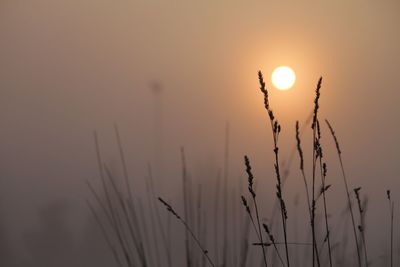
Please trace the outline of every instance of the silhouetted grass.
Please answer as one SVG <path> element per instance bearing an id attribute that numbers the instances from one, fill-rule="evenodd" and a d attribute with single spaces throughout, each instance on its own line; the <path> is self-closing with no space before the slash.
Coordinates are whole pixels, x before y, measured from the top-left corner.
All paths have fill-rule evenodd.
<path id="1" fill-rule="evenodd" d="M 281 131 L 281 126 L 278 121 L 275 117 L 269 103 L 268 92 L 263 77 L 261 70 L 260 72 L 259 70 L 258 75 L 260 85 L 260 89 L 264 96 L 264 106 L 268 114 L 272 132 L 273 140 L 273 150 L 275 157 L 275 161 L 274 165 L 277 182 L 276 188 L 277 190 L 276 195 L 280 204 L 281 212 L 282 224 L 283 232 L 285 243 L 285 249 L 287 264 L 288 267 L 290 266 L 289 253 L 287 243 L 287 211 L 285 202 L 283 197 L 281 175 L 279 159 L 279 149 L 278 145 L 279 135 Z"/>
<path id="2" fill-rule="evenodd" d="M 208 251 L 204 248 L 203 247 L 198 239 L 186 222 L 185 220 L 181 218 L 175 210 L 166 202 L 161 198 L 159 196 L 159 201 L 166 207 L 168 211 L 176 217 L 185 227 L 188 233 L 190 233 L 190 234 L 197 244 L 208 261 L 211 266 L 215 266 L 215 265 L 208 255 Z"/>
<path id="3" fill-rule="evenodd" d="M 254 178 L 252 173 L 251 168 L 250 162 L 247 156 L 245 156 L 244 159 L 245 160 L 246 172 L 248 176 L 248 190 L 250 194 L 252 197 L 255 210 L 256 214 L 256 220 L 258 228 L 255 229 L 261 243 L 262 252 L 263 254 L 263 258 L 265 266 L 267 266 L 266 251 L 265 253 L 264 243 L 261 230 L 261 224 L 259 214 L 259 212 L 256 199 L 256 194 L 253 187 L 253 180 Z M 244 197 L 242 197 L 243 204 L 244 204 L 249 215 L 254 225 L 254 221 L 251 215 L 251 212 L 246 202 Z"/>
<path id="4" fill-rule="evenodd" d="M 393 266 L 393 226 L 394 208 L 394 203 L 391 199 L 391 191 L 389 190 L 387 190 L 387 197 L 389 205 L 390 223 L 390 263 L 391 267 Z"/>
<path id="5" fill-rule="evenodd" d="M 327 166 L 325 162 L 323 162 L 323 155 L 321 141 L 321 133 L 319 121 L 317 119 L 317 128 L 316 151 L 316 158 L 319 159 L 319 164 L 321 175 L 321 193 L 323 197 L 324 216 L 325 220 L 325 226 L 326 234 L 325 241 L 326 239 L 328 245 L 328 249 L 329 261 L 330 267 L 332 267 L 332 256 L 330 236 L 330 232 L 328 220 L 327 202 L 326 197 L 326 193 L 330 186 L 331 185 L 326 185 Z"/>
<path id="6" fill-rule="evenodd" d="M 100 180 L 100 189 L 95 189 L 94 185 L 88 182 L 88 188 L 94 199 L 88 201 L 89 208 L 99 226 L 108 247 L 118 267 L 149 266 L 178 266 L 182 262 L 189 267 L 202 267 L 208 264 L 212 266 L 277 266 L 328 266 L 345 266 L 350 248 L 347 244 L 346 228 L 351 220 L 355 246 L 350 249 L 356 253 L 358 266 L 369 266 L 365 225 L 366 201 L 362 201 L 360 187 L 353 189 L 360 219 L 357 228 L 352 207 L 352 201 L 338 138 L 331 124 L 326 120 L 327 126 L 334 140 L 346 194 L 346 208 L 344 213 L 338 212 L 343 229 L 341 238 L 339 227 L 332 227 L 331 211 L 327 205 L 333 201 L 331 184 L 327 184 L 327 164 L 322 142 L 319 115 L 322 79 L 318 80 L 315 92 L 314 104 L 311 117 L 312 159 L 309 163 L 310 167 L 306 169 L 307 151 L 303 151 L 300 126 L 297 120 L 295 127 L 295 138 L 300 172 L 307 204 L 304 214 L 310 220 L 301 224 L 307 230 L 305 240 L 297 241 L 297 231 L 293 240 L 288 231 L 289 217 L 284 196 L 284 185 L 290 169 L 284 170 L 281 163 L 282 152 L 279 147 L 284 147 L 280 142 L 282 127 L 271 108 L 267 87 L 261 71 L 257 75 L 272 134 L 273 167 L 276 184 L 270 191 L 275 191 L 275 203 L 271 215 L 264 218 L 260 190 L 256 194 L 254 176 L 249 156 L 244 156 L 244 165 L 247 178 L 248 199 L 229 184 L 229 139 L 230 130 L 227 123 L 225 130 L 225 139 L 222 171 L 215 175 L 211 185 L 197 183 L 189 173 L 184 149 L 181 147 L 181 183 L 182 189 L 179 195 L 178 209 L 173 208 L 169 201 L 157 196 L 156 186 L 150 165 L 145 180 L 147 202 L 143 202 L 132 192 L 127 163 L 118 127 L 114 126 L 115 136 L 122 172 L 120 179 L 103 161 L 100 149 L 97 133 L 94 133 L 95 150 Z M 393 252 L 394 202 L 388 189 L 387 194 L 390 216 L 390 264 L 394 267 Z M 183 237 L 171 232 L 170 218 L 177 219 L 183 227 Z M 208 191 L 212 192 L 211 202 L 214 207 L 208 213 L 205 206 Z M 278 220 L 282 227 L 273 227 L 275 206 L 280 216 Z M 177 240 L 183 241 L 183 246 L 176 256 L 173 251 Z M 303 262 L 299 261 L 298 252 L 295 256 L 291 251 L 304 249 Z M 162 214 L 158 208 L 157 201 L 163 205 L 168 212 Z M 240 212 L 240 206 L 244 207 L 245 213 Z M 210 247 L 212 251 L 211 256 L 206 247 Z M 241 202 L 236 201 L 241 195 Z"/>
<path id="7" fill-rule="evenodd" d="M 354 217 L 350 195 L 348 184 L 345 171 L 344 168 L 341 154 L 342 154 L 338 140 L 335 132 L 328 120 L 325 120 L 328 127 L 334 140 L 340 164 L 340 166 L 344 183 L 348 202 L 348 210 L 350 214 L 352 223 L 354 238 L 357 254 L 357 258 L 359 267 L 361 267 L 361 258 L 359 246 L 358 242 Z"/>
<path id="8" fill-rule="evenodd" d="M 368 260 L 366 243 L 365 236 L 365 226 L 364 221 L 365 213 L 365 209 L 362 204 L 361 201 L 360 193 L 361 187 L 356 187 L 358 188 L 354 188 L 353 190 L 356 196 L 357 204 L 359 213 L 360 221 L 358 228 L 361 235 L 362 242 L 364 249 L 364 256 L 365 266 L 368 266 Z"/>

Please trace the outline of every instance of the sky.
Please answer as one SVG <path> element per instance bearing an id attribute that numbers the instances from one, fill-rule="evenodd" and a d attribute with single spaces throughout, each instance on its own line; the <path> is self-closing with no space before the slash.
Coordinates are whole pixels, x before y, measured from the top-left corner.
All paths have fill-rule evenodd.
<path id="1" fill-rule="evenodd" d="M 212 183 L 215 173 L 223 167 L 225 129 L 228 122 L 230 147 L 229 166 L 230 182 L 236 185 L 240 179 L 246 183 L 242 155 L 250 155 L 263 193 L 271 195 L 274 189 L 272 139 L 258 83 L 257 70 L 263 71 L 270 94 L 271 105 L 282 126 L 282 161 L 288 158 L 295 143 L 294 128 L 296 119 L 303 125 L 313 107 L 314 90 L 319 77 L 323 76 L 320 117 L 329 119 L 335 128 L 342 148 L 344 161 L 351 187 L 361 186 L 369 201 L 367 220 L 371 230 L 368 236 L 373 248 L 386 242 L 379 232 L 382 216 L 387 216 L 386 190 L 391 188 L 395 202 L 400 188 L 399 175 L 400 127 L 398 122 L 400 91 L 399 69 L 400 61 L 400 3 L 396 1 L 310 1 L 230 1 L 80 0 L 0 0 L 0 197 L 1 217 L 12 246 L 23 249 L 24 232 L 40 225 L 40 213 L 49 203 L 68 202 L 74 215 L 68 218 L 69 224 L 80 230 L 86 217 L 87 180 L 97 182 L 98 176 L 93 138 L 94 130 L 98 133 L 105 162 L 115 169 L 120 168 L 114 133 L 114 125 L 118 124 L 136 194 L 144 194 L 143 180 L 149 163 L 154 165 L 160 192 L 179 204 L 180 190 L 180 148 L 184 146 L 189 167 L 200 184 Z M 345 195 L 332 139 L 324 126 L 323 137 L 332 187 L 332 208 L 342 209 Z M 272 86 L 270 78 L 273 69 L 281 65 L 291 66 L 298 76 L 295 86 L 289 91 L 278 91 Z M 303 191 L 295 157 L 291 178 L 286 189 L 289 200 Z M 311 149 L 309 126 L 304 133 L 304 145 Z M 162 89 L 157 95 L 153 90 L 154 84 L 159 84 Z M 381 252 L 375 250 L 374 254 L 377 258 Z M 305 156 L 311 157 L 309 148 Z"/>

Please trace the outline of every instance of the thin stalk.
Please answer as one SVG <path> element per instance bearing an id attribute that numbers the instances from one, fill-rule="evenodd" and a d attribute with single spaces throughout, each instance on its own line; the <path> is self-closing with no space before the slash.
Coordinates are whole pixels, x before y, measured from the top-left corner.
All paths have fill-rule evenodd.
<path id="1" fill-rule="evenodd" d="M 317 247 L 316 241 L 315 226 L 315 203 L 316 205 L 315 198 L 315 130 L 313 130 L 313 157 L 312 164 L 313 162 L 312 169 L 312 195 L 311 214 L 311 221 L 312 235 L 313 247 Z M 317 249 L 313 249 L 313 258 L 312 256 L 313 262 L 313 267 L 315 266 L 315 260 L 317 256 L 318 258 L 318 251 L 315 250 Z"/>
<path id="2" fill-rule="evenodd" d="M 312 243 L 302 242 L 288 242 L 288 245 L 303 246 L 312 246 Z M 274 244 L 277 245 L 285 245 L 285 243 L 283 242 L 278 242 L 274 241 Z M 272 241 L 271 243 L 264 242 L 264 246 L 268 246 L 273 245 Z M 262 244 L 258 243 L 253 243 L 254 246 L 259 246 Z"/>
<path id="3" fill-rule="evenodd" d="M 296 150 L 298 148 L 296 144 L 292 149 L 292 150 L 287 160 L 283 161 L 287 163 L 283 171 L 282 184 L 282 189 L 284 189 L 290 172 L 289 172 Z M 299 134 L 299 138 L 302 136 L 306 128 L 309 124 L 310 123 L 312 118 L 313 118 L 313 111 L 311 111 L 311 112 L 305 121 L 305 122 L 299 131 L 298 136 Z M 280 206 L 278 201 L 275 199 L 271 214 L 271 228 L 273 228 L 274 219 L 278 208 Z M 309 206 L 310 217 L 311 219 L 311 214 L 310 199 L 307 201 L 309 202 L 308 206 Z M 305 176 L 306 175 L 302 176 L 305 177 Z"/>
<path id="4" fill-rule="evenodd" d="M 161 235 L 167 257 L 167 262 L 169 267 L 173 266 L 172 265 L 172 261 L 170 249 L 170 246 L 168 242 L 169 238 L 167 238 L 162 222 L 160 214 L 158 207 L 159 206 L 154 203 L 154 201 L 156 198 L 154 183 L 154 179 L 152 169 L 150 165 L 149 163 L 148 167 L 149 189 L 151 193 L 151 202 L 152 206 L 154 209 L 158 225 Z M 155 244 L 157 253 L 158 253 L 158 246 L 159 245 Z M 156 231 L 155 230 L 154 235 L 156 235 Z M 158 254 L 157 257 L 159 257 Z M 168 217 L 169 219 L 169 214 Z"/>
<path id="5" fill-rule="evenodd" d="M 199 239 L 202 239 L 202 204 L 201 206 L 202 200 L 202 189 L 201 184 L 198 185 L 197 198 L 197 212 L 196 216 L 197 222 L 197 234 L 199 237 Z M 200 260 L 200 261 L 203 260 L 204 257 L 203 256 Z"/>
<path id="6" fill-rule="evenodd" d="M 133 194 L 132 194 L 127 165 L 124 151 L 118 127 L 118 126 L 115 122 L 114 127 L 114 128 L 118 149 L 122 166 L 123 174 L 124 179 L 126 188 L 128 193 L 128 201 L 131 203 L 127 206 L 134 209 L 133 198 Z M 136 225 L 137 225 L 136 229 L 138 232 L 134 235 L 139 236 L 140 247 L 142 251 L 141 253 L 142 255 L 142 265 L 147 266 L 143 242 L 141 239 L 140 230 L 140 226 L 138 222 L 136 221 Z M 133 230 L 130 224 L 131 224 L 131 220 L 129 215 L 127 212 L 126 216 L 127 224 L 128 224 L 128 228 L 132 235 L 134 228 Z M 136 211 L 135 210 L 131 210 L 132 215 L 134 220 L 138 219 L 135 219 L 136 215 Z"/>
<path id="7" fill-rule="evenodd" d="M 123 267 L 121 261 L 118 256 L 118 253 L 115 247 L 112 243 L 109 236 L 108 235 L 104 225 L 103 224 L 98 215 L 92 204 L 91 204 L 89 200 L 86 200 L 88 206 L 95 219 L 101 230 L 102 234 L 105 239 L 108 246 L 112 252 L 114 258 L 118 265 L 118 266 Z"/>
<path id="8" fill-rule="evenodd" d="M 365 213 L 361 203 L 360 193 L 359 192 L 361 189 L 361 187 L 358 187 L 353 190 L 356 196 L 358 207 L 360 219 L 360 223 L 358 227 L 359 231 L 361 235 L 361 239 L 363 244 L 364 250 L 364 254 L 365 266 L 368 266 L 368 262 L 367 251 L 365 236 L 364 217 Z"/>
<path id="9" fill-rule="evenodd" d="M 255 198 L 253 198 L 254 201 L 254 205 L 256 213 L 257 222 L 258 226 L 258 230 L 260 234 L 261 243 L 263 244 L 263 240 L 261 230 L 259 214 L 258 210 L 257 203 L 255 200 Z M 263 259 L 266 267 L 268 266 L 267 263 L 266 254 L 264 246 L 262 244 Z"/>
<path id="10" fill-rule="evenodd" d="M 332 267 L 332 260 L 330 236 L 330 232 L 329 228 L 327 211 L 326 196 L 326 192 L 330 186 L 330 185 L 326 186 L 325 180 L 326 181 L 327 168 L 326 163 L 323 163 L 322 160 L 323 156 L 321 142 L 321 131 L 319 121 L 317 118 L 316 123 L 317 132 L 316 149 L 316 158 L 319 158 L 320 175 L 321 179 L 321 193 L 323 197 L 324 213 L 325 221 L 326 235 L 326 239 L 328 244 L 328 248 L 329 258 L 330 267 Z"/>
<path id="11" fill-rule="evenodd" d="M 256 234 L 259 241 L 260 243 L 261 241 L 260 233 L 258 231 L 255 221 L 251 212 L 250 207 L 247 202 L 246 198 L 243 196 L 241 196 L 242 200 L 242 202 L 248 214 L 254 230 Z"/>
<path id="12" fill-rule="evenodd" d="M 98 194 L 93 188 L 89 182 L 87 182 L 87 184 L 90 190 L 95 198 L 97 202 L 105 213 L 106 216 L 109 220 L 112 229 L 115 235 L 125 260 L 126 260 L 129 266 L 131 262 L 130 260 L 129 249 L 126 248 L 125 242 L 122 238 L 122 234 L 120 233 L 121 229 L 117 224 L 116 220 L 117 221 L 115 213 L 113 209 L 113 207 L 110 213 L 107 212 L 111 204 L 111 201 L 107 201 L 107 207 L 103 204 Z M 108 189 L 106 192 L 107 192 L 106 198 L 109 199 L 108 193 Z"/>
<path id="13" fill-rule="evenodd" d="M 326 192 L 327 188 L 325 184 L 326 176 L 326 164 L 322 162 L 321 155 L 320 157 L 321 179 L 322 179 L 322 193 L 323 197 L 324 213 L 325 220 L 326 236 L 328 246 L 329 259 L 330 267 L 334 266 L 332 264 L 332 255 L 330 237 L 330 232 L 329 228 L 327 211 L 326 196 Z"/>
<path id="14" fill-rule="evenodd" d="M 152 194 L 150 187 L 151 171 L 149 165 L 149 175 L 148 179 L 145 179 L 146 185 L 147 195 L 146 193 L 148 205 L 149 206 L 150 220 L 152 230 L 152 234 L 153 244 L 155 251 L 155 261 L 158 267 L 159 265 L 160 267 L 160 256 L 157 238 L 157 232 L 155 222 L 154 214 L 154 210 L 157 209 L 155 212 L 158 214 L 158 210 L 156 205 L 154 205 L 154 200 L 153 202 L 154 197 Z"/>
<path id="15" fill-rule="evenodd" d="M 100 177 L 102 184 L 102 186 L 106 200 L 106 206 L 104 206 L 104 209 L 107 210 L 106 214 L 110 219 L 111 226 L 114 231 L 120 247 L 128 266 L 133 266 L 133 262 L 131 258 L 130 251 L 127 247 L 125 236 L 123 232 L 123 228 L 117 210 L 114 206 L 111 197 L 110 193 L 107 187 L 104 172 L 101 156 L 97 133 L 98 132 L 94 131 L 94 140 L 99 171 Z M 99 204 L 102 203 L 99 196 L 98 196 L 93 189 L 92 191 L 98 200 Z"/>
<path id="16" fill-rule="evenodd" d="M 228 222 L 228 203 L 227 205 L 228 199 L 228 178 L 229 156 L 229 123 L 226 123 L 225 132 L 225 138 L 224 159 L 224 172 L 223 176 L 224 182 L 223 193 L 224 197 L 223 202 L 223 222 L 224 228 L 223 226 L 224 231 L 223 233 L 224 237 L 223 254 L 223 260 L 222 264 L 223 266 L 227 266 L 228 262 L 227 263 L 228 257 L 228 231 L 227 233 L 228 227 L 227 228 Z"/>
<path id="17" fill-rule="evenodd" d="M 252 197 L 255 210 L 258 229 L 258 232 L 261 244 L 263 256 L 264 263 L 266 267 L 267 267 L 267 260 L 264 246 L 262 245 L 264 244 L 261 229 L 261 223 L 260 221 L 258 208 L 256 198 L 256 194 L 253 187 L 253 183 L 254 177 L 251 170 L 251 167 L 249 159 L 246 155 L 244 158 L 246 168 L 246 172 L 248 176 L 248 189 Z M 244 199 L 243 197 L 242 200 Z M 244 200 L 243 203 L 244 205 Z"/>
<path id="18" fill-rule="evenodd" d="M 196 228 L 195 223 L 196 225 L 195 216 L 195 200 L 194 198 L 192 178 L 190 174 L 187 171 L 187 187 L 186 187 L 188 192 L 187 197 L 188 195 L 188 219 L 186 220 L 187 224 L 191 226 L 191 228 L 195 231 Z M 193 242 L 189 242 L 189 248 L 191 259 L 191 261 L 192 265 L 197 267 L 196 264 L 196 256 L 197 256 L 193 251 Z"/>
<path id="19" fill-rule="evenodd" d="M 339 143 L 334 130 L 328 120 L 325 120 L 326 124 L 327 124 L 335 143 L 339 160 L 341 170 L 344 183 L 347 197 L 348 205 L 348 209 L 351 217 L 353 230 L 355 245 L 356 243 L 357 256 L 358 262 L 358 266 L 361 267 L 361 258 L 359 246 L 357 238 L 356 228 L 352 206 L 346 175 L 343 164 L 341 153 L 342 153 L 340 148 Z"/>
<path id="20" fill-rule="evenodd" d="M 394 204 L 392 201 L 391 214 L 391 266 L 393 266 L 393 225 L 394 217 L 393 219 L 394 215 Z"/>
<path id="21" fill-rule="evenodd" d="M 153 261 L 153 259 L 150 247 L 151 247 L 150 242 L 150 238 L 148 233 L 147 224 L 146 218 L 143 206 L 141 199 L 138 199 L 139 210 L 139 214 L 140 222 L 142 225 L 143 233 L 144 237 L 143 240 L 144 254 L 145 258 L 147 258 L 149 262 L 148 261 L 149 266 L 153 266 L 152 259 Z"/>
<path id="22" fill-rule="evenodd" d="M 283 196 L 282 188 L 280 166 L 279 161 L 278 150 L 279 152 L 278 144 L 278 140 L 279 134 L 281 130 L 281 126 L 275 118 L 269 104 L 268 93 L 265 82 L 264 81 L 263 76 L 261 71 L 259 71 L 258 74 L 260 86 L 260 89 L 264 96 L 264 106 L 268 114 L 271 126 L 272 133 L 273 137 L 273 149 L 275 157 L 275 170 L 277 181 L 277 186 L 276 184 L 277 191 L 276 195 L 280 203 L 281 211 L 282 225 L 285 243 L 285 250 L 286 254 L 287 266 L 290 267 L 289 253 L 287 243 L 287 212 L 286 207 Z"/>
<path id="23" fill-rule="evenodd" d="M 296 136 L 297 148 L 299 156 L 300 162 L 300 169 L 305 187 L 306 195 L 307 199 L 307 203 L 310 220 L 310 227 L 312 232 L 313 246 L 313 261 L 314 259 L 315 254 L 314 249 L 318 254 L 318 250 L 315 237 L 315 231 L 313 231 L 313 226 L 314 222 L 313 217 L 314 211 L 313 213 L 310 198 L 309 189 L 304 169 L 304 158 L 302 148 L 301 146 L 300 129 L 298 121 L 296 121 Z M 313 205 L 315 205 L 314 195 L 314 190 L 313 192 Z M 319 265 L 319 256 L 317 259 L 318 267 Z M 313 267 L 315 264 L 315 262 L 313 262 Z M 314 182 L 313 185 L 314 186 Z"/>
<path id="24" fill-rule="evenodd" d="M 114 124 L 114 127 L 116 139 L 120 156 L 120 158 L 122 165 L 124 179 L 128 194 L 129 200 L 129 201 L 133 202 L 133 200 L 130 183 L 129 180 L 128 168 L 127 167 L 125 156 L 119 131 L 117 124 Z"/>
<path id="25" fill-rule="evenodd" d="M 182 169 L 182 183 L 183 189 L 182 187 L 183 192 L 184 208 L 184 225 L 187 226 L 186 222 L 188 219 L 189 209 L 188 205 L 189 203 L 188 199 L 187 180 L 187 174 L 185 156 L 184 152 L 184 148 L 181 148 Z M 185 236 L 185 245 L 186 259 L 186 263 L 187 267 L 191 267 L 191 259 L 188 234 L 189 234 L 188 227 L 186 227 Z"/>
<path id="26" fill-rule="evenodd" d="M 219 222 L 219 214 L 220 186 L 220 181 L 221 179 L 220 170 L 217 175 L 216 183 L 215 187 L 214 206 L 214 234 L 214 256 L 216 260 L 216 264 L 219 265 L 219 259 L 218 242 L 219 242 L 218 238 L 219 228 L 218 230 Z"/>
<path id="27" fill-rule="evenodd" d="M 391 265 L 389 266 L 393 267 L 393 226 L 394 208 L 394 204 L 391 199 L 391 191 L 389 190 L 387 190 L 387 195 L 389 207 L 389 211 L 391 224 L 390 229 L 390 261 Z"/>
<path id="28" fill-rule="evenodd" d="M 307 201 L 308 210 L 310 218 L 311 220 L 311 212 L 310 197 L 308 185 L 304 169 L 304 158 L 302 149 L 301 145 L 300 130 L 299 123 L 300 122 L 296 121 L 296 132 L 297 150 L 299 155 L 300 163 L 300 168 L 303 180 L 305 187 L 305 189 Z"/>
<path id="29" fill-rule="evenodd" d="M 241 226 L 243 239 L 241 250 L 240 266 L 246 266 L 247 259 L 248 255 L 249 247 L 248 243 L 248 239 L 250 227 L 250 222 L 252 222 L 254 228 L 257 233 L 257 231 L 255 227 L 254 221 L 252 221 L 251 212 L 250 213 L 250 208 L 248 208 L 248 213 L 250 218 L 247 218 L 243 224 L 242 228 Z M 247 211 L 247 202 L 246 201 L 244 197 L 242 195 L 242 201 L 246 203 L 243 203 Z"/>
<path id="30" fill-rule="evenodd" d="M 318 147 L 317 146 L 317 141 L 318 143 L 317 136 L 318 115 L 319 105 L 320 92 L 322 81 L 322 76 L 318 81 L 317 86 L 315 92 L 314 108 L 312 124 L 311 126 L 313 134 L 313 140 L 312 157 L 313 155 L 312 164 L 312 211 L 312 218 L 311 222 L 312 230 L 313 241 L 315 249 L 315 252 L 313 249 L 313 266 L 315 266 L 315 258 L 319 267 L 320 265 L 319 257 L 317 248 L 315 228 L 315 211 L 316 207 L 315 192 L 316 167 L 317 155 L 316 157 Z"/>
<path id="31" fill-rule="evenodd" d="M 267 223 L 266 225 L 264 222 L 263 227 L 268 236 L 270 240 L 270 242 L 271 242 L 282 265 L 283 266 L 285 266 L 284 262 L 281 256 L 277 247 L 277 243 L 276 243 L 274 238 L 267 225 Z"/>
<path id="32" fill-rule="evenodd" d="M 160 197 L 157 199 L 166 207 L 168 212 L 169 212 L 177 218 L 183 224 L 186 229 L 187 232 L 191 235 L 193 239 L 201 250 L 203 254 L 207 259 L 210 265 L 214 267 L 215 267 L 215 265 L 208 255 L 208 251 L 204 248 L 203 247 L 198 239 L 189 226 L 185 220 L 181 218 L 179 214 L 172 208 L 172 206 L 165 201 Z"/>
<path id="33" fill-rule="evenodd" d="M 203 220 L 202 225 L 203 225 L 201 233 L 203 233 L 200 235 L 204 237 L 204 240 L 201 241 L 205 244 L 207 244 L 207 225 L 206 221 L 207 215 L 206 217 L 206 213 L 203 209 L 203 214 L 202 216 Z M 202 258 L 202 262 L 201 266 L 204 267 L 205 267 L 207 259 L 203 256 Z"/>
<path id="34" fill-rule="evenodd" d="M 137 219 L 136 212 L 133 205 L 133 202 L 128 201 L 128 209 L 121 193 L 118 189 L 113 177 L 110 172 L 106 166 L 104 166 L 107 176 L 115 193 L 121 209 L 122 209 L 123 215 L 126 221 L 126 224 L 128 228 L 129 233 L 137 251 L 142 266 L 147 266 L 147 262 L 144 253 L 144 249 L 142 239 L 140 233 L 139 224 Z M 131 219 L 128 210 L 129 209 L 132 215 L 132 221 Z M 134 229 L 139 230 L 138 233 L 135 233 Z M 123 226 L 121 221 L 121 230 L 123 230 Z M 124 232 L 121 236 L 125 236 Z"/>

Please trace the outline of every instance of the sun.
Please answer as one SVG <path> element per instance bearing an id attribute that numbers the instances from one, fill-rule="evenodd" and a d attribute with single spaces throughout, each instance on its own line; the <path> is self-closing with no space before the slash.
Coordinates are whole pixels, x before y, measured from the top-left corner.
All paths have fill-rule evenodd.
<path id="1" fill-rule="evenodd" d="M 276 68 L 273 72 L 271 77 L 273 85 L 278 89 L 281 90 L 288 90 L 293 87 L 294 84 L 296 80 L 296 76 L 295 73 L 290 67 L 286 66 L 281 66 Z"/>

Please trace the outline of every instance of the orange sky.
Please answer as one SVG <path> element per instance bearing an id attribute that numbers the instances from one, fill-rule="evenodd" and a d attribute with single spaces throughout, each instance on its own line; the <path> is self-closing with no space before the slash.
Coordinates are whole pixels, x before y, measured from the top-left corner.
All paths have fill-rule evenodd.
<path id="1" fill-rule="evenodd" d="M 14 200 L 16 207 L 8 219 L 11 223 L 26 215 L 33 216 L 31 209 L 54 197 L 75 197 L 74 201 L 86 193 L 83 180 L 96 176 L 96 172 L 91 135 L 93 130 L 99 130 L 110 163 L 116 154 L 112 137 L 113 123 L 118 123 L 125 141 L 132 174 L 142 177 L 146 171 L 146 162 L 155 160 L 155 120 L 160 119 L 155 113 L 155 100 L 148 86 L 155 80 L 163 84 L 162 115 L 162 159 L 166 174 L 174 177 L 179 173 L 179 146 L 184 145 L 187 149 L 193 169 L 200 172 L 204 166 L 221 164 L 225 121 L 230 121 L 232 141 L 231 170 L 235 179 L 243 175 L 242 156 L 247 153 L 254 158 L 254 164 L 260 174 L 272 170 L 271 138 L 258 85 L 257 70 L 263 70 L 270 90 L 271 104 L 283 126 L 282 142 L 287 139 L 286 155 L 294 143 L 294 121 L 303 122 L 312 108 L 314 88 L 319 77 L 324 76 L 321 100 L 321 117 L 331 119 L 341 140 L 346 165 L 353 185 L 361 185 L 370 198 L 371 209 L 379 216 L 386 188 L 400 192 L 399 168 L 400 62 L 400 1 L 265 1 L 138 1 L 82 0 L 78 1 L 44 0 L 1 0 L 0 5 L 0 191 L 3 199 Z M 269 76 L 277 65 L 289 65 L 296 71 L 297 82 L 292 90 L 285 92 L 273 90 Z M 331 138 L 324 132 L 333 177 L 339 174 Z M 172 192 L 176 186 L 175 177 L 165 182 L 166 192 Z M 343 193 L 341 186 L 334 193 Z M 371 224 L 379 222 L 371 218 Z"/>

